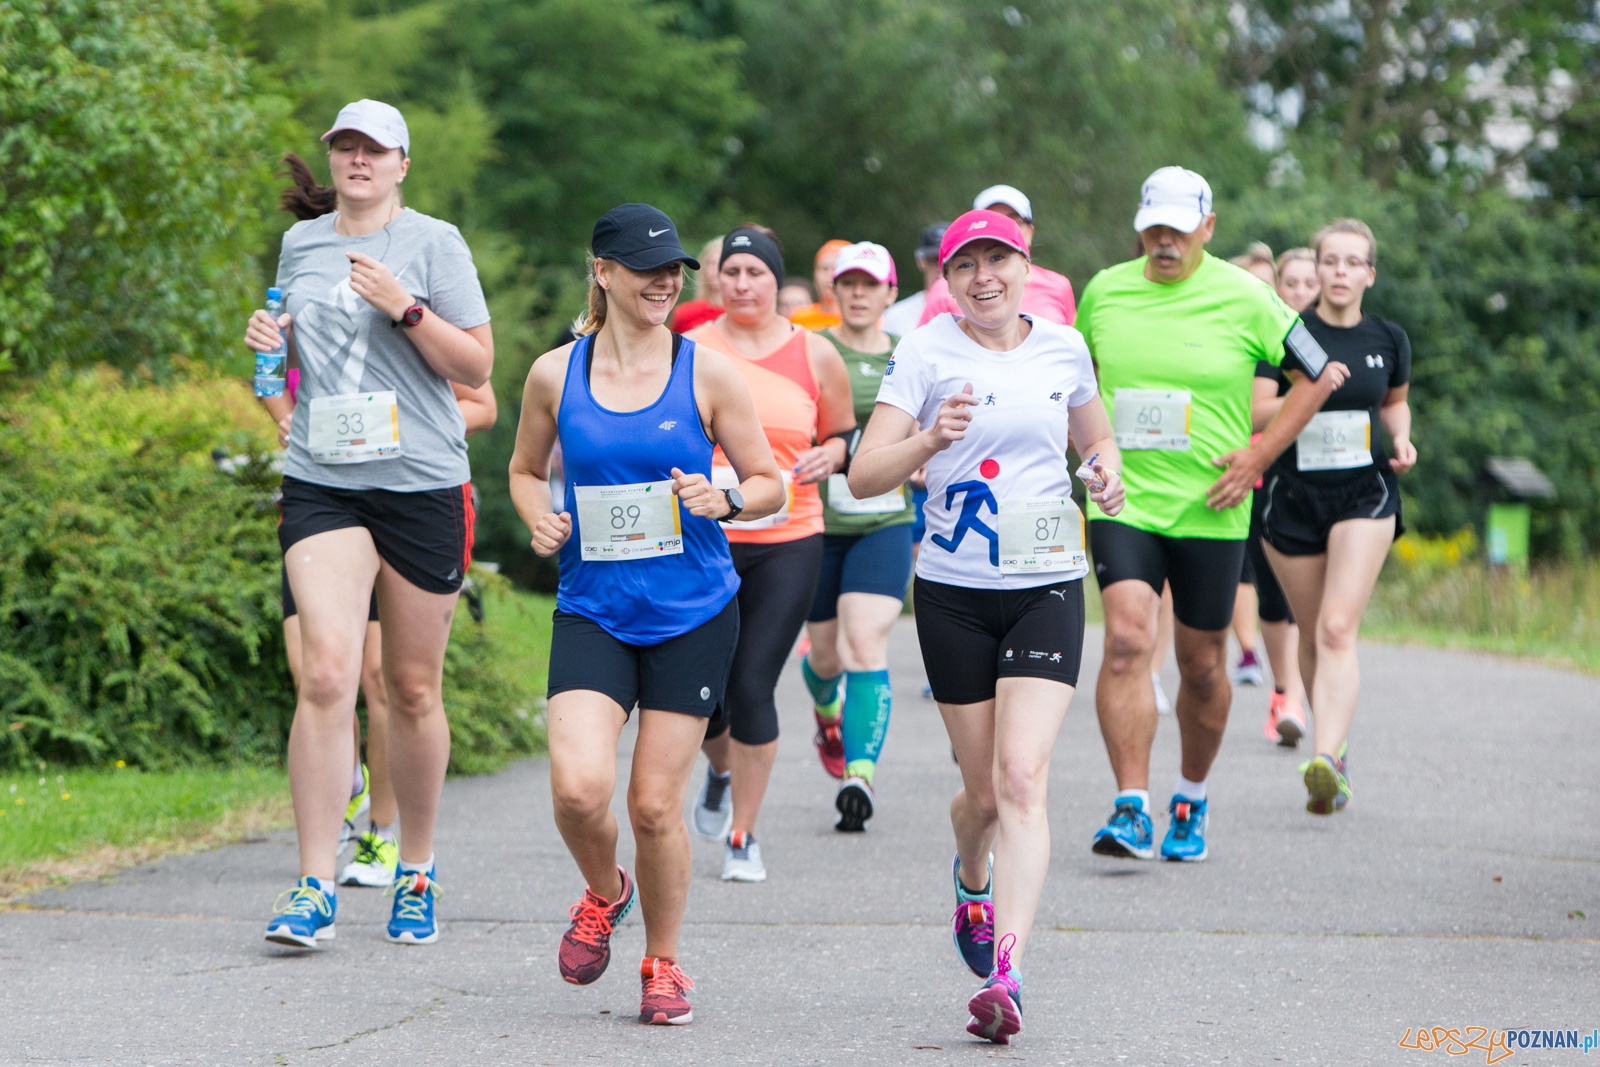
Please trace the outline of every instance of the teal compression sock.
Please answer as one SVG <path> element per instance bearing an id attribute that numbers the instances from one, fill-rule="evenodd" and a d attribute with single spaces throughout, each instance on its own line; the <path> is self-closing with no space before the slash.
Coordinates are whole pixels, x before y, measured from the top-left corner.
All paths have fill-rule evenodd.
<path id="1" fill-rule="evenodd" d="M 846 673 L 842 731 L 847 766 L 861 760 L 876 763 L 883 744 L 891 712 L 891 690 L 888 670 Z"/>
<path id="2" fill-rule="evenodd" d="M 812 670 L 808 655 L 802 659 L 801 668 L 803 679 L 812 697 L 814 704 L 820 707 L 826 707 L 837 699 L 840 683 L 844 675 L 840 674 L 828 679 L 821 678 Z"/>

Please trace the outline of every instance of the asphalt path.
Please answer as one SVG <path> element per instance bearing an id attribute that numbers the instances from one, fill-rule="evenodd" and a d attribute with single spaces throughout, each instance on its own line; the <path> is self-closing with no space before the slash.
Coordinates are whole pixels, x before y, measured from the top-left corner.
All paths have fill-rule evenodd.
<path id="1" fill-rule="evenodd" d="M 759 831 L 770 878 L 761 886 L 720 883 L 721 847 L 699 841 L 680 962 L 696 981 L 693 1025 L 673 1029 L 636 1024 L 643 932 L 636 913 L 619 929 L 611 971 L 581 990 L 559 980 L 556 947 L 581 881 L 553 827 L 545 762 L 527 760 L 496 776 L 448 782 L 438 836 L 444 934 L 434 947 L 395 947 L 381 937 L 388 903 L 379 890 L 342 890 L 337 939 L 321 952 L 297 953 L 261 939 L 273 897 L 296 876 L 291 835 L 160 861 L 110 879 L 39 893 L 26 909 L 0 913 L 0 1063 L 61 1064 L 970 1064 L 1002 1057 L 1050 1065 L 1587 1063 L 1581 1051 L 1431 1049 L 1418 1028 L 1595 1030 L 1600 1019 L 1600 681 L 1487 656 L 1363 644 L 1365 693 L 1351 743 L 1353 805 L 1332 819 L 1307 815 L 1295 766 L 1303 757 L 1262 739 L 1265 690 L 1236 691 L 1227 740 L 1212 777 L 1211 860 L 1193 865 L 1107 860 L 1088 851 L 1115 793 L 1092 708 L 1101 633 L 1088 634 L 1083 683 L 1052 761 L 1050 871 L 1025 972 L 1025 1033 L 1005 1049 L 966 1036 L 964 1002 L 977 986 L 952 948 L 948 802 L 959 781 L 934 704 L 919 697 L 924 676 L 909 620 L 893 637 L 894 714 L 878 776 L 879 812 L 864 835 L 834 833 L 833 786 L 811 752 L 808 702 L 792 662 L 779 688 L 784 737 Z M 1159 799 L 1177 778 L 1177 728 L 1165 718 L 1156 741 L 1152 784 Z M 625 863 L 632 852 L 619 788 Z"/>

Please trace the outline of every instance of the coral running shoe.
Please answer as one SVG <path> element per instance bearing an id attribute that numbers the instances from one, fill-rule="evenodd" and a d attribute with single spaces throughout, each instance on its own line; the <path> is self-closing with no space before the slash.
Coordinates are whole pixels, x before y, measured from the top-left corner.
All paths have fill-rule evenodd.
<path id="1" fill-rule="evenodd" d="M 619 866 L 622 889 L 615 904 L 604 900 L 587 887 L 581 899 L 569 910 L 572 922 L 562 938 L 558 954 L 559 969 L 564 980 L 574 985 L 587 985 L 598 979 L 606 970 L 610 957 L 610 938 L 616 927 L 632 908 L 636 894 L 635 886 L 627 871 Z"/>
<path id="2" fill-rule="evenodd" d="M 1275 693 L 1273 698 L 1275 718 L 1274 727 L 1277 742 L 1281 747 L 1295 748 L 1306 733 L 1305 713 L 1299 702 Z"/>
<path id="3" fill-rule="evenodd" d="M 695 987 L 693 981 L 677 965 L 675 960 L 646 957 L 641 963 L 642 998 L 639 1022 L 644 1024 L 663 1025 L 684 1025 L 692 1022 L 692 1009 L 684 994 Z"/>
<path id="4" fill-rule="evenodd" d="M 846 765 L 841 726 L 842 695 L 826 708 L 814 707 L 814 715 L 817 727 L 813 740 L 823 767 L 828 774 L 836 779 L 844 778 Z M 824 710 L 831 711 L 831 718 L 823 715 Z"/>
<path id="5" fill-rule="evenodd" d="M 1337 758 L 1320 753 L 1300 768 L 1309 796 L 1306 806 L 1308 812 L 1319 815 L 1330 815 L 1344 809 L 1351 798 L 1352 793 L 1347 774 L 1346 746 L 1342 744 Z"/>
<path id="6" fill-rule="evenodd" d="M 1022 1027 L 1022 1017 L 1019 979 L 1012 971 L 1009 952 L 1015 943 L 1015 935 L 1007 933 L 998 946 L 993 972 L 980 990 L 970 998 L 967 1006 L 971 1018 L 966 1028 L 969 1033 L 997 1044 L 1009 1044 L 1011 1037 L 1019 1034 Z"/>
<path id="7" fill-rule="evenodd" d="M 980 977 L 986 977 L 992 973 L 994 965 L 994 943 L 992 892 L 992 856 L 990 860 L 990 878 L 983 890 L 975 892 L 966 888 L 960 880 L 960 854 L 955 857 L 952 874 L 957 898 L 957 907 L 952 917 L 952 934 L 953 940 L 964 962 L 973 973 Z"/>

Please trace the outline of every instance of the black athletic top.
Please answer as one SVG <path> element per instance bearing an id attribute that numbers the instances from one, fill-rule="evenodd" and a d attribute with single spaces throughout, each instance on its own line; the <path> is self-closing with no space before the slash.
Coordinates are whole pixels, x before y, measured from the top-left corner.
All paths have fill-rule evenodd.
<path id="1" fill-rule="evenodd" d="M 1271 474 L 1291 474 L 1317 485 L 1343 485 L 1376 469 L 1391 473 L 1378 414 L 1389 389 L 1409 383 L 1411 364 L 1411 346 L 1402 327 L 1367 313 L 1355 327 L 1338 327 L 1327 324 L 1316 313 L 1314 305 L 1301 314 L 1308 330 L 1326 352 L 1329 360 L 1345 363 L 1351 376 L 1331 394 L 1321 410 L 1326 412 L 1367 410 L 1371 428 L 1370 448 L 1373 464 L 1350 468 L 1325 470 L 1298 470 L 1298 445 L 1292 442 L 1269 469 Z M 1280 369 L 1263 361 L 1257 365 L 1256 377 L 1278 381 L 1278 395 L 1286 395 L 1290 383 Z"/>

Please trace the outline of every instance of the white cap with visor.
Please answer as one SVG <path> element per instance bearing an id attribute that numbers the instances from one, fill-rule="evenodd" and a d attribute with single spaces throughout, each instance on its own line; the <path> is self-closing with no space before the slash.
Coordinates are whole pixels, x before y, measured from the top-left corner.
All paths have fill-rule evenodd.
<path id="1" fill-rule="evenodd" d="M 1177 166 L 1159 168 L 1146 179 L 1141 191 L 1140 207 L 1134 221 L 1134 228 L 1138 233 L 1157 225 L 1163 225 L 1184 233 L 1194 233 L 1212 212 L 1213 204 L 1212 190 L 1206 180 L 1197 173 Z"/>
<path id="2" fill-rule="evenodd" d="M 1032 223 L 1033 215 L 1029 198 L 1019 190 L 1012 186 L 1004 184 L 998 184 L 985 189 L 975 197 L 972 205 L 974 210 L 983 210 L 992 208 L 995 204 L 1004 204 L 1016 211 L 1023 221 Z"/>
<path id="3" fill-rule="evenodd" d="M 319 140 L 329 142 L 337 133 L 348 130 L 364 134 L 382 147 L 389 149 L 399 148 L 409 157 L 409 134 L 407 125 L 400 111 L 387 103 L 370 99 L 362 99 L 347 105 L 340 110 L 333 125 Z"/>

